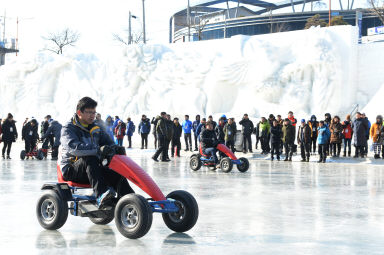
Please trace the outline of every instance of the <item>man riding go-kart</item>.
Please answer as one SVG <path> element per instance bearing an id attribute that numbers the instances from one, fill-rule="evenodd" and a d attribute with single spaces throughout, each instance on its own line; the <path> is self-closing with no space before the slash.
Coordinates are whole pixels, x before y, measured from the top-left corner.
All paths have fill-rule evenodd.
<path id="1" fill-rule="evenodd" d="M 213 123 L 209 121 L 207 122 L 206 123 L 206 128 L 201 134 L 200 140 L 201 142 L 201 148 L 203 153 L 207 155 L 211 155 L 213 159 L 214 166 L 216 167 L 216 164 L 219 168 L 218 162 L 219 163 L 218 159 L 216 154 L 217 150 L 216 148 L 219 143 L 219 142 L 213 129 Z"/>
<path id="2" fill-rule="evenodd" d="M 90 183 L 93 189 L 97 204 L 101 208 L 107 201 L 117 196 L 116 191 L 120 197 L 130 193 L 134 193 L 127 180 L 117 173 L 106 168 L 101 165 L 99 157 L 103 154 L 108 154 L 111 150 L 110 146 L 114 146 L 114 143 L 108 134 L 107 134 L 99 127 L 94 124 L 97 102 L 88 97 L 84 97 L 78 103 L 76 113 L 70 121 L 63 127 L 61 139 L 62 146 L 60 166 L 64 180 L 79 183 Z M 122 147 L 118 147 L 121 151 L 125 149 Z"/>

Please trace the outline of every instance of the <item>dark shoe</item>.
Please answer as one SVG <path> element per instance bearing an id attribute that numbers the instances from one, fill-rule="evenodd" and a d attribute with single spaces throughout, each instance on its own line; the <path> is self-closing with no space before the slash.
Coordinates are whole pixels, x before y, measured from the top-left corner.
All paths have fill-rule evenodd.
<path id="1" fill-rule="evenodd" d="M 274 159 L 272 156 L 270 160 L 273 161 Z"/>
<path id="2" fill-rule="evenodd" d="M 173 158 L 174 156 L 172 153 L 171 157 Z"/>
<path id="3" fill-rule="evenodd" d="M 193 151 L 191 147 L 190 149 L 191 153 Z"/>
<path id="4" fill-rule="evenodd" d="M 309 157 L 307 157 L 306 160 L 306 162 L 309 162 Z"/>
<path id="5" fill-rule="evenodd" d="M 323 158 L 322 162 L 325 163 L 326 163 L 326 158 Z"/>
<path id="6" fill-rule="evenodd" d="M 284 161 L 288 161 L 288 157 L 287 156 L 284 160 Z"/>
<path id="7" fill-rule="evenodd" d="M 2 158 L 5 159 L 5 155 L 3 153 Z"/>
<path id="8" fill-rule="evenodd" d="M 358 158 L 358 155 L 354 155 L 353 158 Z"/>
<path id="9" fill-rule="evenodd" d="M 277 160 L 280 161 L 280 157 L 277 157 Z"/>
<path id="10" fill-rule="evenodd" d="M 153 157 L 152 158 L 155 162 L 159 162 L 159 160 L 157 158 Z"/>
<path id="11" fill-rule="evenodd" d="M 145 149 L 143 148 L 145 147 L 141 147 L 141 150 Z"/>
<path id="12" fill-rule="evenodd" d="M 343 157 L 346 157 L 346 152 L 344 152 L 343 155 Z"/>
<path id="13" fill-rule="evenodd" d="M 322 161 L 322 159 L 321 158 L 316 162 L 321 163 Z"/>
<path id="14" fill-rule="evenodd" d="M 116 197 L 116 192 L 112 189 L 114 188 L 109 188 L 108 190 L 99 196 L 96 200 L 98 208 L 100 208 L 109 200 Z"/>
<path id="15" fill-rule="evenodd" d="M 196 147 L 194 151 L 198 151 L 198 149 Z"/>
<path id="16" fill-rule="evenodd" d="M 362 155 L 361 154 L 361 158 L 364 158 L 366 156 Z"/>
<path id="17" fill-rule="evenodd" d="M 11 159 L 12 158 L 8 155 L 7 154 L 7 159 Z"/>
<path id="18" fill-rule="evenodd" d="M 248 151 L 251 153 L 253 153 L 253 151 L 251 150 Z M 267 154 L 266 152 L 265 154 Z"/>
<path id="19" fill-rule="evenodd" d="M 53 161 L 58 160 L 58 157 L 52 157 L 51 160 Z"/>
<path id="20" fill-rule="evenodd" d="M 163 159 L 165 160 L 161 160 L 161 162 L 169 162 L 171 160 L 169 159 Z"/>
<path id="21" fill-rule="evenodd" d="M 290 161 L 292 161 L 292 157 L 290 155 L 289 160 Z"/>
<path id="22" fill-rule="evenodd" d="M 187 153 L 188 150 L 188 148 L 183 151 L 186 151 Z"/>
<path id="23" fill-rule="evenodd" d="M 302 159 L 301 162 L 306 162 L 306 159 Z"/>

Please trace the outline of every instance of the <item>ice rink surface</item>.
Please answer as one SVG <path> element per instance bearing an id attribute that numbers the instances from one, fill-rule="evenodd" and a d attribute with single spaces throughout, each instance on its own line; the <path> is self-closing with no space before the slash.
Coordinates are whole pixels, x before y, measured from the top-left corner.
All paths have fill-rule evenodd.
<path id="1" fill-rule="evenodd" d="M 153 178 L 165 194 L 178 189 L 187 190 L 195 196 L 199 205 L 200 215 L 196 226 L 185 234 L 174 233 L 166 227 L 161 216 L 155 214 L 152 227 L 146 236 L 138 240 L 130 240 L 123 237 L 118 231 L 113 222 L 105 226 L 94 225 L 89 219 L 69 215 L 66 224 L 57 231 L 45 231 L 37 222 L 35 210 L 36 203 L 41 193 L 40 189 L 43 183 L 56 181 L 56 162 L 49 160 L 28 160 L 22 161 L 17 157 L 22 145 L 17 143 L 13 150 L 13 160 L 0 160 L 0 254 L 184 254 L 383 254 L 384 242 L 384 159 L 375 164 L 366 164 L 353 160 L 344 160 L 340 163 L 319 164 L 314 162 L 301 163 L 296 156 L 293 162 L 271 162 L 260 158 L 259 154 L 249 155 L 251 167 L 247 173 L 240 173 L 236 168 L 229 174 L 204 168 L 195 173 L 189 169 L 189 156 L 174 159 L 169 163 L 156 163 L 150 158 L 153 151 L 128 150 L 128 155 L 146 170 Z M 136 186 L 137 193 L 141 193 Z"/>

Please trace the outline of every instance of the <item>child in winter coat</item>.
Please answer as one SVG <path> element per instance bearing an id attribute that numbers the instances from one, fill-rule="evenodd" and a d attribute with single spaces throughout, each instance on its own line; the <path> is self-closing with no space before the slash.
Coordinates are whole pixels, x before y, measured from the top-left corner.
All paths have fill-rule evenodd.
<path id="1" fill-rule="evenodd" d="M 117 140 L 117 142 L 119 146 L 123 146 L 123 139 L 125 135 L 126 127 L 125 123 L 120 120 L 119 120 L 117 125 L 114 131 L 115 131 L 115 136 Z"/>
<path id="2" fill-rule="evenodd" d="M 383 121 L 383 117 L 380 115 L 379 114 L 376 118 L 376 123 L 373 124 L 370 129 L 370 138 L 372 139 L 374 150 L 374 157 L 375 159 L 379 159 L 380 158 L 381 148 L 383 143 L 384 137 Z"/>
<path id="3" fill-rule="evenodd" d="M 276 154 L 278 162 L 280 159 L 280 144 L 282 143 L 281 139 L 282 137 L 282 133 L 281 126 L 279 125 L 277 120 L 275 120 L 274 119 L 273 124 L 270 130 L 271 136 L 271 161 L 275 160 L 274 159 L 274 154 Z"/>
<path id="4" fill-rule="evenodd" d="M 320 157 L 318 162 L 321 163 L 321 162 L 325 163 L 326 162 L 327 152 L 327 148 L 329 140 L 331 134 L 329 130 L 327 125 L 325 125 L 324 121 L 320 121 L 319 123 L 318 134 L 317 142 L 318 144 L 318 149 L 319 155 Z"/>
<path id="5" fill-rule="evenodd" d="M 135 126 L 133 122 L 132 123 L 131 118 L 127 118 L 127 124 L 126 133 L 128 141 L 128 148 L 132 148 L 132 142 L 131 138 L 133 135 L 135 131 Z"/>
<path id="6" fill-rule="evenodd" d="M 340 155 L 342 139 L 342 133 L 343 129 L 341 123 L 340 124 L 340 119 L 338 116 L 334 116 L 334 117 L 331 123 L 330 128 L 331 135 L 330 139 L 330 143 L 332 148 L 331 151 L 333 152 L 333 156 L 335 157 L 339 157 Z"/>
<path id="7" fill-rule="evenodd" d="M 351 142 L 353 133 L 351 121 L 351 120 L 349 113 L 346 117 L 346 119 L 342 124 L 343 130 L 342 132 L 344 140 L 344 150 L 343 157 L 346 157 L 347 153 L 346 155 L 347 146 L 348 148 L 348 157 L 352 156 L 351 155 Z"/>

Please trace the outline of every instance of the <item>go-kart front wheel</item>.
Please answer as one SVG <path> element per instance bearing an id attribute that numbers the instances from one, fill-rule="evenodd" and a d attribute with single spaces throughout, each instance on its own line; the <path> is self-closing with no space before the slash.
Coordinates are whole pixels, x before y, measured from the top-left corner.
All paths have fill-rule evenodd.
<path id="1" fill-rule="evenodd" d="M 249 168 L 249 162 L 247 158 L 242 158 L 244 157 L 240 158 L 239 157 L 240 164 L 237 165 L 238 170 L 241 172 L 246 172 Z"/>
<path id="2" fill-rule="evenodd" d="M 133 239 L 139 238 L 145 235 L 149 230 L 152 224 L 152 210 L 149 204 L 145 198 L 140 195 L 134 194 L 128 194 L 121 198 L 117 204 L 114 211 L 115 219 L 115 223 L 120 233 L 124 236 L 128 238 Z"/>
<path id="3" fill-rule="evenodd" d="M 223 158 L 222 158 L 220 162 L 220 167 L 223 172 L 227 173 L 231 171 L 233 167 L 233 164 L 231 159 L 227 157 Z"/>
<path id="4" fill-rule="evenodd" d="M 23 160 L 25 159 L 26 155 L 26 151 L 24 150 L 22 150 L 20 154 L 20 159 Z"/>
<path id="5" fill-rule="evenodd" d="M 36 207 L 36 212 L 39 224 L 44 228 L 50 230 L 55 230 L 61 228 L 65 223 L 67 219 L 68 215 L 68 206 L 67 201 L 63 200 L 55 191 L 51 190 L 47 190 L 39 199 Z"/>
<path id="6" fill-rule="evenodd" d="M 202 163 L 199 157 L 199 155 L 195 154 L 191 156 L 190 161 L 190 168 L 194 171 L 196 171 L 200 169 L 202 165 Z"/>
<path id="7" fill-rule="evenodd" d="M 163 213 L 162 216 L 164 221 L 168 228 L 176 232 L 185 232 L 191 229 L 196 223 L 198 218 L 199 212 L 198 204 L 193 196 L 189 193 L 185 191 L 181 190 L 177 190 L 170 193 L 167 197 L 168 200 L 170 198 L 175 200 L 175 204 L 179 209 L 179 211 L 175 213 Z"/>
<path id="8" fill-rule="evenodd" d="M 114 209 L 110 209 L 112 210 L 107 210 L 105 211 L 103 216 L 101 217 L 92 217 L 90 216 L 89 218 L 94 224 L 99 225 L 105 225 L 111 222 L 114 218 Z"/>
<path id="9" fill-rule="evenodd" d="M 37 156 L 36 156 L 38 160 L 43 160 L 45 155 L 44 154 L 44 153 L 40 148 L 37 152 Z"/>

